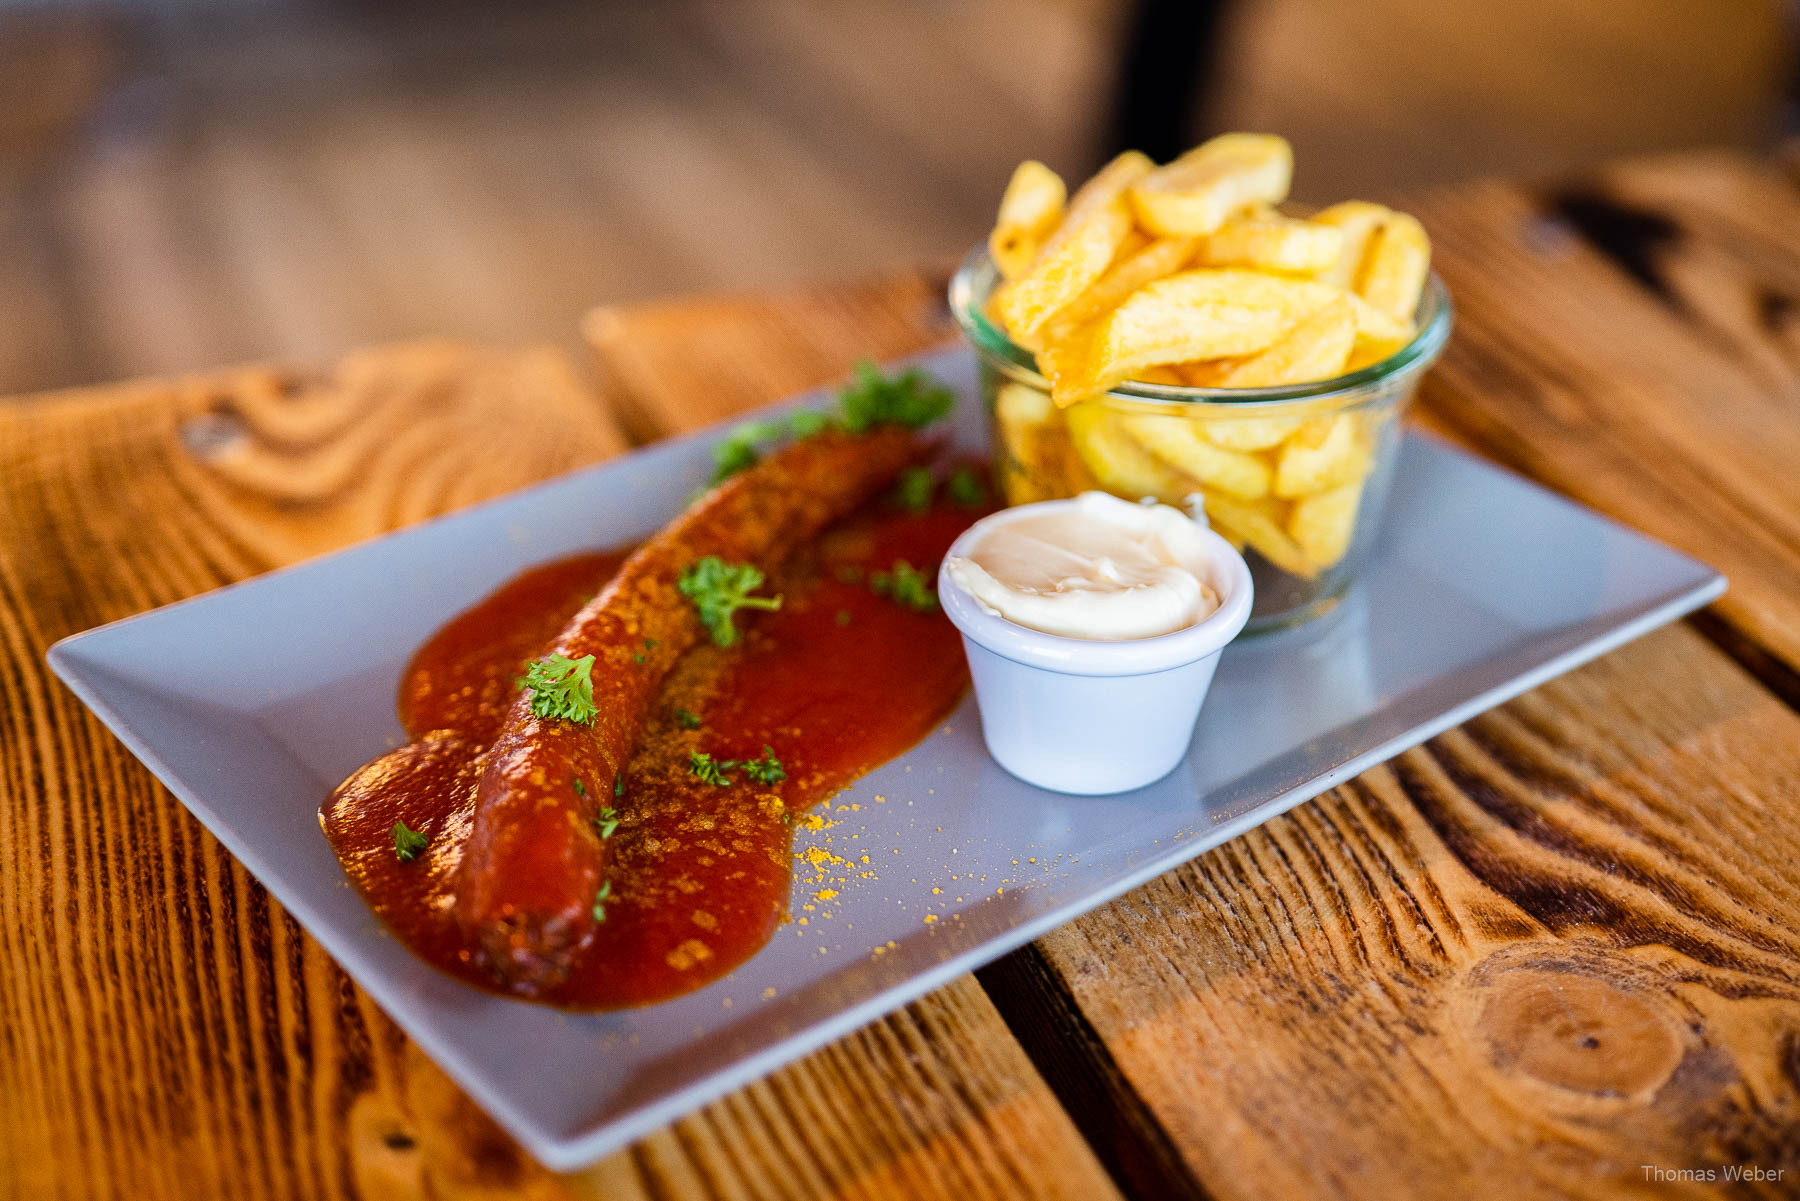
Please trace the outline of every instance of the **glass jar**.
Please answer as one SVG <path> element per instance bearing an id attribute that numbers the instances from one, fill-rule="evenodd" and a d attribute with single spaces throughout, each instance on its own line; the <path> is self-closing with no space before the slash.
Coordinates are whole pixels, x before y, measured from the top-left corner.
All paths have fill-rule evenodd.
<path id="1" fill-rule="evenodd" d="M 1254 578 L 1255 602 L 1247 632 L 1259 632 L 1299 624 L 1333 609 L 1353 584 L 1371 549 L 1398 455 L 1401 415 L 1449 335 L 1453 315 L 1448 295 L 1436 273 L 1430 275 L 1416 315 L 1414 340 L 1384 360 L 1327 381 L 1265 388 L 1219 389 L 1131 381 L 1094 400 L 1058 409 L 1032 355 L 987 317 L 987 301 L 1000 277 L 984 248 L 967 258 L 949 286 L 951 311 L 980 358 L 980 384 L 991 425 L 995 475 L 1009 505 L 1065 497 L 1098 488 L 1136 501 L 1151 497 L 1205 515 L 1210 525 L 1244 551 Z"/>

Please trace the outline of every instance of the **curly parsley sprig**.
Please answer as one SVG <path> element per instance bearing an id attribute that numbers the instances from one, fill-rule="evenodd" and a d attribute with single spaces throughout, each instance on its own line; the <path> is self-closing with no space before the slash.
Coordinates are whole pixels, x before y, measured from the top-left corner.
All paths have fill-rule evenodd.
<path id="1" fill-rule="evenodd" d="M 424 833 L 411 830 L 403 821 L 397 821 L 392 828 L 396 859 L 403 863 L 412 861 L 429 846 L 430 838 Z"/>
<path id="2" fill-rule="evenodd" d="M 872 591 L 916 612 L 926 612 L 936 608 L 938 604 L 937 594 L 928 585 L 928 576 L 902 558 L 894 562 L 891 570 L 871 572 L 868 582 Z"/>
<path id="3" fill-rule="evenodd" d="M 730 787 L 735 781 L 728 773 L 741 770 L 752 781 L 766 785 L 777 783 L 787 778 L 785 770 L 770 746 L 765 744 L 761 758 L 748 760 L 717 759 L 713 754 L 690 750 L 690 772 L 702 782 L 718 787 Z"/>
<path id="4" fill-rule="evenodd" d="M 591 654 L 575 659 L 553 654 L 530 664 L 518 683 L 521 688 L 530 691 L 530 708 L 539 718 L 567 720 L 581 724 L 591 724 L 597 715 L 591 674 L 596 658 Z"/>
<path id="5" fill-rule="evenodd" d="M 916 429 L 932 423 L 946 415 L 954 405 L 955 395 L 950 389 L 914 368 L 894 376 L 884 375 L 871 361 L 863 360 L 857 364 L 851 380 L 839 396 L 844 428 L 858 435 L 880 424 L 896 424 Z"/>
<path id="6" fill-rule="evenodd" d="M 903 470 L 897 478 L 894 493 L 894 500 L 899 507 L 912 514 L 923 514 L 931 508 L 936 482 L 929 468 L 915 466 Z"/>
<path id="7" fill-rule="evenodd" d="M 738 609 L 778 610 L 781 606 L 782 596 L 765 597 L 749 595 L 766 580 L 761 571 L 751 564 L 728 564 L 716 556 L 708 556 L 691 565 L 678 581 L 678 590 L 692 602 L 716 645 L 728 648 L 737 642 L 739 634 L 732 618 Z"/>
<path id="8" fill-rule="evenodd" d="M 785 424 L 764 418 L 737 425 L 713 449 L 714 470 L 709 482 L 715 485 L 756 464 L 771 445 L 787 434 L 802 440 L 834 427 L 859 435 L 880 424 L 896 424 L 918 429 L 943 417 L 955 403 L 953 391 L 915 368 L 889 377 L 867 359 L 858 363 L 851 378 L 839 393 L 839 412 L 835 415 L 807 408 L 792 413 Z"/>

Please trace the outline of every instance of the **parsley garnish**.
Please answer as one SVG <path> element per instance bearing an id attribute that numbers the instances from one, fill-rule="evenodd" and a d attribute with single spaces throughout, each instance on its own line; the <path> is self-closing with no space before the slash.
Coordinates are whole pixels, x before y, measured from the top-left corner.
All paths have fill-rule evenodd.
<path id="1" fill-rule="evenodd" d="M 597 714 L 590 674 L 596 658 L 590 654 L 574 660 L 560 655 L 552 655 L 530 664 L 519 683 L 522 688 L 531 690 L 530 709 L 541 718 L 559 718 L 583 724 L 591 724 Z"/>
<path id="2" fill-rule="evenodd" d="M 616 799 L 623 797 L 625 788 L 622 773 L 616 773 L 613 789 L 613 794 Z"/>
<path id="3" fill-rule="evenodd" d="M 772 748 L 765 744 L 762 759 L 743 761 L 737 763 L 751 779 L 759 783 L 772 784 L 786 779 L 786 773 L 781 763 L 775 757 Z"/>
<path id="4" fill-rule="evenodd" d="M 616 810 L 611 807 L 604 807 L 593 820 L 600 837 L 604 840 L 610 838 L 620 823 L 620 819 Z"/>
<path id="5" fill-rule="evenodd" d="M 735 765 L 730 761 L 718 761 L 709 753 L 690 751 L 690 772 L 703 782 L 724 788 L 732 783 L 731 779 L 724 774 L 725 769 Z"/>
<path id="6" fill-rule="evenodd" d="M 585 797 L 587 792 L 584 782 L 579 778 L 574 778 L 573 783 L 574 791 L 579 795 Z"/>
<path id="7" fill-rule="evenodd" d="M 894 377 L 884 376 L 871 362 L 864 360 L 857 365 L 851 381 L 840 393 L 844 427 L 852 433 L 860 434 L 879 424 L 897 424 L 917 429 L 943 417 L 954 404 L 954 393 L 914 368 Z"/>
<path id="8" fill-rule="evenodd" d="M 633 653 L 633 662 L 637 664 L 643 664 L 646 660 L 644 653 Z"/>
<path id="9" fill-rule="evenodd" d="M 905 560 L 895 560 L 891 570 L 873 572 L 870 576 L 870 588 L 878 595 L 886 597 L 905 607 L 918 612 L 930 611 L 939 604 L 936 595 L 927 584 L 928 577 Z"/>
<path id="10" fill-rule="evenodd" d="M 794 436 L 801 438 L 811 437 L 823 431 L 830 423 L 830 418 L 825 414 L 812 410 L 801 410 L 791 414 L 789 427 Z"/>
<path id="11" fill-rule="evenodd" d="M 987 489 L 976 472 L 967 468 L 961 468 L 952 474 L 947 481 L 947 493 L 952 501 L 960 507 L 971 509 L 980 508 L 987 502 Z"/>
<path id="12" fill-rule="evenodd" d="M 593 919 L 597 922 L 605 922 L 604 902 L 609 898 L 611 891 L 611 883 L 609 878 L 603 884 L 596 895 L 592 911 Z"/>
<path id="13" fill-rule="evenodd" d="M 698 715 L 684 708 L 675 708 L 674 715 L 679 728 L 686 730 L 698 730 L 701 725 L 701 720 Z"/>
<path id="14" fill-rule="evenodd" d="M 403 863 L 412 861 L 429 846 L 430 836 L 409 829 L 403 821 L 397 821 L 392 828 L 396 859 Z"/>
<path id="15" fill-rule="evenodd" d="M 898 477 L 895 492 L 896 503 L 908 512 L 919 514 L 926 512 L 931 505 L 935 482 L 929 469 L 915 466 L 905 469 Z"/>
<path id="16" fill-rule="evenodd" d="M 773 784 L 786 779 L 785 770 L 771 748 L 765 744 L 761 758 L 750 760 L 719 760 L 709 753 L 690 751 L 690 772 L 702 782 L 726 788 L 735 782 L 726 772 L 741 770 L 753 781 L 764 784 Z"/>
<path id="17" fill-rule="evenodd" d="M 654 650 L 661 645 L 658 639 L 647 637 L 643 639 L 643 645 L 646 651 Z"/>
<path id="18" fill-rule="evenodd" d="M 840 627 L 848 626 L 852 620 L 852 614 L 850 610 L 844 609 L 839 609 L 835 615 L 836 624 Z"/>
<path id="19" fill-rule="evenodd" d="M 691 565 L 678 582 L 679 591 L 691 600 L 716 645 L 728 648 L 737 642 L 738 632 L 733 622 L 733 614 L 740 608 L 771 610 L 780 609 L 782 597 L 755 597 L 748 594 L 764 582 L 764 574 L 751 564 L 729 565 L 717 556 L 708 556 Z"/>
<path id="20" fill-rule="evenodd" d="M 942 417 L 954 404 L 954 393 L 915 369 L 890 378 L 866 360 L 858 364 L 851 380 L 840 392 L 841 426 L 852 434 L 860 434 L 879 424 L 896 424 L 918 429 Z M 714 470 L 710 482 L 715 485 L 758 463 L 766 445 L 789 431 L 796 438 L 812 437 L 839 422 L 823 412 L 802 409 L 790 415 L 785 428 L 778 421 L 758 420 L 738 425 L 713 447 Z"/>
<path id="21" fill-rule="evenodd" d="M 769 421 L 752 421 L 735 427 L 713 450 L 715 468 L 711 482 L 715 484 L 754 465 L 761 457 L 756 443 L 779 436 L 781 428 Z"/>

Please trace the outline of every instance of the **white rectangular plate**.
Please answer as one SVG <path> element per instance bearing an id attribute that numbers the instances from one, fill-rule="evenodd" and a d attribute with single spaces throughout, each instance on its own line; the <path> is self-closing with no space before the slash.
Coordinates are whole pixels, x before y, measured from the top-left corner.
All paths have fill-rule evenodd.
<path id="1" fill-rule="evenodd" d="M 401 740 L 393 693 L 406 658 L 435 628 L 522 569 L 551 558 L 644 536 L 675 515 L 709 472 L 714 432 L 701 432 L 361 546 L 69 638 L 50 650 L 51 666 L 430 1055 L 549 1167 L 570 1170 L 919 996 L 1450 726 L 1707 602 L 1725 586 L 1711 569 L 1487 464 L 1416 435 L 1406 440 L 1384 531 L 1363 584 L 1337 612 L 1312 626 L 1228 648 L 1187 762 L 1159 784 L 1121 797 L 1085 799 L 1040 792 L 1003 773 L 985 755 L 972 699 L 913 751 L 869 775 L 831 804 L 832 829 L 796 836 L 845 860 L 822 882 L 802 863 L 793 905 L 815 905 L 746 965 L 699 993 L 643 1010 L 577 1016 L 487 994 L 435 972 L 391 938 L 348 884 L 317 826 L 316 807 L 344 775 Z M 982 453 L 986 443 L 970 355 L 958 349 L 922 360 L 962 394 L 954 425 L 958 449 Z M 778 408 L 830 403 L 814 394 Z"/>

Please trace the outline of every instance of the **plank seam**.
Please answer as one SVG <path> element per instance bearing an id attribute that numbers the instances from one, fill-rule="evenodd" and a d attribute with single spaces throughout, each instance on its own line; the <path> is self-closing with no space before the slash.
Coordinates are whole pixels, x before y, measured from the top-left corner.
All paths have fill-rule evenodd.
<path id="1" fill-rule="evenodd" d="M 1163 1125 L 1133 1086 L 1057 970 L 1037 944 L 1030 944 L 974 972 L 1006 1025 L 1123 1196 L 1133 1201 L 1210 1201 L 1212 1195 L 1191 1170 Z"/>

